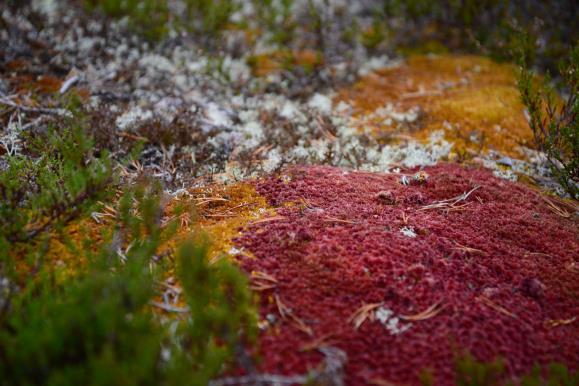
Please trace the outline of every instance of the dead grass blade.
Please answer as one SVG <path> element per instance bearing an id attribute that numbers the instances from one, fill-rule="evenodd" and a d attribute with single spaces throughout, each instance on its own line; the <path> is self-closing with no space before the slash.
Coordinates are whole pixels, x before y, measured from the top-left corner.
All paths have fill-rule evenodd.
<path id="1" fill-rule="evenodd" d="M 263 291 L 271 289 L 276 288 L 278 281 L 274 277 L 263 272 L 253 271 L 250 278 L 250 289 L 257 291 Z"/>
<path id="2" fill-rule="evenodd" d="M 321 336 L 312 341 L 301 346 L 300 351 L 311 351 L 319 349 L 320 347 L 329 346 L 333 345 L 336 341 L 331 339 L 334 335 L 333 333 L 329 333 Z"/>
<path id="3" fill-rule="evenodd" d="M 275 217 L 270 217 L 254 221 L 249 224 L 252 225 L 269 222 L 276 221 L 284 220 L 287 218 L 283 216 L 273 216 Z"/>
<path id="4" fill-rule="evenodd" d="M 477 300 L 489 307 L 497 311 L 515 319 L 519 318 L 514 314 L 503 307 L 493 302 L 488 298 L 484 296 L 481 296 L 477 298 Z"/>
<path id="5" fill-rule="evenodd" d="M 251 277 L 257 279 L 269 281 L 274 283 L 278 283 L 278 281 L 272 276 L 266 273 L 259 271 L 252 271 L 251 273 Z"/>
<path id="6" fill-rule="evenodd" d="M 201 197 L 196 199 L 198 202 L 194 205 L 199 206 L 212 202 L 228 202 L 229 200 L 219 197 Z"/>
<path id="7" fill-rule="evenodd" d="M 357 309 L 348 320 L 348 323 L 353 323 L 355 330 L 358 330 L 361 325 L 368 319 L 373 322 L 374 318 L 374 310 L 384 304 L 381 301 L 380 303 L 376 303 L 366 304 Z"/>
<path id="8" fill-rule="evenodd" d="M 278 312 L 282 318 L 282 319 L 286 319 L 286 315 L 289 314 L 290 311 L 285 304 L 281 301 L 280 297 L 276 294 L 274 297 L 278 311 Z"/>
<path id="9" fill-rule="evenodd" d="M 453 248 L 452 249 L 470 253 L 474 253 L 485 254 L 485 252 L 479 249 L 469 247 L 459 244 L 461 243 L 456 242 L 455 245 L 457 246 Z"/>
<path id="10" fill-rule="evenodd" d="M 417 314 L 413 315 L 399 315 L 399 318 L 408 321 L 420 321 L 432 318 L 442 311 L 446 306 L 441 306 L 441 302 L 437 302 L 423 311 Z"/>
<path id="11" fill-rule="evenodd" d="M 306 323 L 293 313 L 293 311 L 289 308 L 281 301 L 280 297 L 276 294 L 274 297 L 278 311 L 283 320 L 289 320 L 294 327 L 310 336 L 313 336 L 313 331 L 310 327 L 306 325 Z"/>
<path id="12" fill-rule="evenodd" d="M 539 195 L 547 204 L 549 209 L 558 215 L 565 218 L 569 218 L 571 217 L 571 213 L 570 213 L 564 209 L 556 205 L 549 199 L 543 195 Z"/>
<path id="13" fill-rule="evenodd" d="M 475 191 L 481 188 L 481 186 L 475 186 L 471 190 L 453 198 L 439 201 L 422 207 L 420 210 L 446 209 L 449 210 L 460 210 L 464 209 L 468 205 L 470 205 L 470 202 L 462 205 L 455 205 L 459 203 L 459 202 L 466 201 L 471 194 Z"/>
<path id="14" fill-rule="evenodd" d="M 574 323 L 577 319 L 577 317 L 574 317 L 569 319 L 565 319 L 549 320 L 545 321 L 545 325 L 549 328 L 552 328 L 560 326 L 567 325 Z"/>

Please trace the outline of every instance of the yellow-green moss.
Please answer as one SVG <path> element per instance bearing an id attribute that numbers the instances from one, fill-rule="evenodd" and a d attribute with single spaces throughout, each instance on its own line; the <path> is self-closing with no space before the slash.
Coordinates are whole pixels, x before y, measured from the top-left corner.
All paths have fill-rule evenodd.
<path id="1" fill-rule="evenodd" d="M 446 139 L 454 143 L 454 152 L 459 153 L 474 153 L 493 149 L 503 153 L 519 157 L 524 156 L 516 148 L 520 145 L 532 146 L 532 133 L 524 115 L 524 107 L 520 101 L 513 66 L 506 64 L 498 64 L 487 58 L 472 56 L 412 56 L 400 67 L 380 70 L 363 78 L 351 88 L 340 90 L 335 100 L 349 102 L 354 108 L 354 116 L 362 118 L 380 107 L 390 103 L 400 112 L 418 106 L 423 113 L 423 118 L 419 126 L 408 130 L 396 130 L 395 126 L 387 127 L 375 121 L 377 137 L 384 136 L 383 130 L 394 132 L 398 135 L 411 135 L 415 138 L 426 140 L 432 131 L 444 129 Z"/>

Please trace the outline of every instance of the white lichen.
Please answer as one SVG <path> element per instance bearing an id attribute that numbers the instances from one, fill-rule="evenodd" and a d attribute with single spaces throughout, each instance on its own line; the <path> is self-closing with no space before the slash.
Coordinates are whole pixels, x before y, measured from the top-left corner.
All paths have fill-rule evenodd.
<path id="1" fill-rule="evenodd" d="M 311 98 L 308 103 L 309 107 L 320 112 L 320 113 L 329 115 L 332 111 L 332 102 L 331 98 L 325 95 L 319 93 L 315 93 Z"/>
<path id="2" fill-rule="evenodd" d="M 412 227 L 405 226 L 400 229 L 400 233 L 401 233 L 405 236 L 411 238 L 415 238 L 417 237 L 417 233 L 415 231 L 413 227 Z"/>
<path id="3" fill-rule="evenodd" d="M 379 306 L 375 311 L 375 316 L 378 321 L 388 330 L 391 335 L 398 335 L 403 333 L 411 328 L 411 323 L 402 323 L 399 317 L 397 317 L 393 311 L 383 306 Z"/>
<path id="4" fill-rule="evenodd" d="M 153 113 L 150 111 L 141 109 L 141 107 L 137 106 L 126 112 L 117 118 L 115 122 L 118 130 L 124 131 L 133 128 L 137 126 L 141 123 L 153 118 Z"/>

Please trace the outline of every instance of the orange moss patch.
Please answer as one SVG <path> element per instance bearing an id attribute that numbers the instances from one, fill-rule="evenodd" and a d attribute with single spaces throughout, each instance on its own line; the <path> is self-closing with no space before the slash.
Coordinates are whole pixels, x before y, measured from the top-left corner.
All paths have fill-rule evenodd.
<path id="1" fill-rule="evenodd" d="M 228 253 L 233 247 L 233 239 L 240 233 L 240 229 L 265 216 L 273 215 L 274 211 L 268 204 L 264 197 L 258 194 L 253 186 L 247 183 L 238 183 L 229 185 L 216 185 L 190 190 L 191 197 L 178 198 L 169 203 L 168 213 L 174 213 L 179 205 L 192 209 L 180 215 L 181 228 L 175 240 L 178 241 L 191 236 L 192 232 L 204 232 L 209 236 L 210 246 L 209 257 L 214 260 Z"/>
<path id="2" fill-rule="evenodd" d="M 240 229 L 264 216 L 271 216 L 274 212 L 263 197 L 257 193 L 252 185 L 245 183 L 238 183 L 230 185 L 216 185 L 190 190 L 190 194 L 177 198 L 169 198 L 161 221 L 162 227 L 176 220 L 178 227 L 177 233 L 163 244 L 157 252 L 158 256 L 172 255 L 180 241 L 203 234 L 207 234 L 210 244 L 209 258 L 215 260 L 229 253 L 233 247 L 233 239 L 239 234 Z M 92 218 L 86 218 L 73 222 L 60 231 L 53 231 L 45 244 L 40 241 L 33 244 L 17 246 L 11 253 L 17 262 L 17 269 L 23 280 L 31 272 L 35 271 L 38 264 L 47 264 L 54 268 L 60 279 L 65 280 L 80 271 L 87 263 L 86 257 L 80 252 L 87 249 L 86 242 L 94 253 L 103 243 L 109 241 L 116 224 L 116 212 L 112 206 L 106 206 L 98 216 L 99 222 Z M 27 253 L 27 251 L 45 250 L 43 262 Z M 168 276 L 174 275 L 174 267 L 168 266 Z M 121 248 L 128 247 L 124 244 Z"/>
<path id="3" fill-rule="evenodd" d="M 16 262 L 16 269 L 20 277 L 25 280 L 29 273 L 35 271 L 39 265 L 44 264 L 51 266 L 57 274 L 57 278 L 63 281 L 70 277 L 84 267 L 87 262 L 86 256 L 78 252 L 87 248 L 82 244 L 89 243 L 92 251 L 96 253 L 98 245 L 104 240 L 103 233 L 107 228 L 102 224 L 97 224 L 91 219 L 87 218 L 72 223 L 68 225 L 63 229 L 59 231 L 52 231 L 50 235 L 45 239 L 40 239 L 28 244 L 16 245 L 10 252 Z M 40 255 L 33 253 L 29 253 L 33 251 L 43 251 L 42 260 L 39 259 Z"/>
<path id="4" fill-rule="evenodd" d="M 265 216 L 271 216 L 275 211 L 268 204 L 264 197 L 258 194 L 253 185 L 245 183 L 237 183 L 230 185 L 216 185 L 190 190 L 190 196 L 182 196 L 171 201 L 166 209 L 170 219 L 179 221 L 180 228 L 176 236 L 165 246 L 165 250 L 174 251 L 179 242 L 192 237 L 207 235 L 210 243 L 209 250 L 209 261 L 214 261 L 226 255 L 234 255 L 233 244 L 233 239 L 241 234 L 241 229 Z M 175 281 L 175 266 L 170 266 L 165 274 L 172 286 L 178 288 L 180 284 Z M 160 295 L 154 300 L 159 303 L 153 308 L 156 313 L 164 313 L 163 308 L 158 305 L 163 302 Z M 184 297 L 180 297 L 173 306 L 178 308 L 185 309 L 186 305 Z M 245 256 L 252 256 L 252 255 L 244 251 Z M 167 282 L 159 284 L 167 287 Z M 176 313 L 169 314 L 174 317 Z"/>
<path id="5" fill-rule="evenodd" d="M 523 155 L 516 148 L 521 145 L 532 146 L 532 134 L 524 114 L 524 107 L 520 101 L 513 66 L 505 64 L 498 64 L 487 58 L 472 56 L 417 56 L 409 58 L 402 66 L 377 71 L 363 78 L 351 88 L 339 91 L 335 102 L 344 101 L 352 106 L 354 115 L 364 125 L 369 125 L 377 133 L 407 133 L 412 130 L 417 132 L 413 135 L 419 139 L 426 139 L 434 130 L 444 130 L 446 139 L 454 143 L 454 152 L 475 154 L 480 151 L 496 150 L 503 153 L 519 157 Z M 396 111 L 404 112 L 416 107 L 420 110 L 421 119 L 412 127 L 377 120 L 369 122 L 363 118 L 378 109 L 390 103 Z"/>
<path id="6" fill-rule="evenodd" d="M 321 54 L 317 51 L 311 50 L 292 51 L 286 50 L 280 50 L 265 54 L 257 55 L 253 56 L 248 59 L 248 64 L 251 68 L 254 76 L 263 77 L 279 72 L 285 69 L 289 69 L 297 67 L 301 67 L 308 72 L 321 65 L 323 61 Z"/>

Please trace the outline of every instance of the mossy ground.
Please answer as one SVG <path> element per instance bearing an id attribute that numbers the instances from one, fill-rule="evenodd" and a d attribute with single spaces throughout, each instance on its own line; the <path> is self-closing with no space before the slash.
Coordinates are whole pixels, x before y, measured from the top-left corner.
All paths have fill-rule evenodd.
<path id="1" fill-rule="evenodd" d="M 123 179 L 154 175 L 165 191 L 158 220 L 161 229 L 177 228 L 153 250 L 150 266 L 163 266 L 155 280 L 156 300 L 144 304 L 163 320 L 195 316 L 184 300 L 175 252 L 181 242 L 192 239 L 209 249 L 200 255 L 214 267 L 231 260 L 245 270 L 251 290 L 260 298 L 259 370 L 283 375 L 320 368 L 322 347 L 335 346 L 350 354 L 345 376 L 346 384 L 389 384 L 393 381 L 417 383 L 424 366 L 435 366 L 432 372 L 441 385 L 453 380 L 452 344 L 459 342 L 479 360 L 491 361 L 498 355 L 505 359 L 507 375 L 520 376 L 534 364 L 557 360 L 576 370 L 576 342 L 567 338 L 577 334 L 576 204 L 553 199 L 531 189 L 493 177 L 490 172 L 471 167 L 473 163 L 511 156 L 511 162 L 528 159 L 520 147 L 533 147 L 531 132 L 517 91 L 514 65 L 496 63 L 487 57 L 450 55 L 448 47 L 435 40 L 388 51 L 394 32 L 378 23 L 353 26 L 344 18 L 308 1 L 307 13 L 288 15 L 281 24 L 274 13 L 266 15 L 278 29 L 277 44 L 269 44 L 262 20 L 232 23 L 229 10 L 215 20 L 203 20 L 224 2 L 198 1 L 201 24 L 188 26 L 203 32 L 190 41 L 182 29 L 153 50 L 148 44 L 170 32 L 165 25 L 145 42 L 118 23 L 83 22 L 85 14 L 71 13 L 61 23 L 39 33 L 25 30 L 29 21 L 4 24 L 19 33 L 0 34 L 0 40 L 13 42 L 0 48 L 0 93 L 3 103 L 0 157 L 29 140 L 22 132 L 39 132 L 59 123 L 54 110 L 75 94 L 87 108 L 88 131 L 95 137 L 95 155 L 109 149 L 118 162 L 142 139 L 145 147 Z M 119 225 L 118 196 L 97 207 L 92 216 L 76 220 L 10 252 L 20 277 L 33 278 L 41 265 L 50 267 L 63 284 L 86 268 L 88 252 L 110 244 L 121 265 L 131 243 L 115 238 Z M 469 165 L 443 164 L 426 168 L 431 181 L 413 179 L 415 168 L 400 175 L 398 152 L 421 167 L 445 160 Z M 468 199 L 432 211 L 423 207 L 457 196 L 479 183 L 483 186 Z M 440 151 L 428 158 L 431 134 L 441 131 L 452 146 L 451 152 Z M 393 51 L 408 55 L 399 65 L 384 55 Z M 389 120 L 375 113 L 388 105 Z M 322 164 L 284 169 L 284 164 Z M 494 163 L 494 172 L 515 169 Z M 78 75 L 66 93 L 60 87 Z M 215 291 L 219 287 L 208 285 L 197 290 Z M 341 115 L 340 102 L 345 102 L 348 113 Z M 242 182 L 218 184 L 216 178 Z M 406 146 L 417 140 L 425 147 Z M 382 23 L 383 14 L 371 18 Z M 27 154 L 26 145 L 15 150 Z"/>
<path id="2" fill-rule="evenodd" d="M 354 115 L 361 118 L 377 109 L 390 103 L 399 111 L 406 111 L 417 107 L 422 114 L 420 118 L 415 124 L 400 128 L 396 124 L 387 125 L 380 121 L 371 122 L 375 135 L 379 136 L 385 133 L 394 133 L 407 135 L 423 140 L 427 139 L 432 131 L 444 130 L 446 139 L 454 144 L 453 156 L 471 156 L 491 150 L 520 158 L 525 155 L 517 147 L 522 146 L 532 147 L 532 133 L 524 115 L 524 107 L 520 101 L 516 83 L 515 69 L 512 65 L 495 63 L 491 59 L 483 57 L 442 55 L 443 56 L 411 56 L 402 64 L 396 67 L 377 71 L 363 78 L 351 87 L 339 91 L 336 100 L 351 104 L 354 108 Z"/>
<path id="3" fill-rule="evenodd" d="M 240 231 L 250 223 L 272 214 L 273 210 L 264 198 L 256 192 L 252 184 L 243 182 L 227 185 L 213 185 L 189 190 L 178 197 L 167 197 L 160 223 L 164 225 L 176 220 L 178 227 L 177 232 L 162 245 L 158 251 L 159 256 L 173 255 L 179 243 L 194 237 L 209 243 L 208 257 L 210 261 L 215 261 L 231 254 L 235 238 L 241 235 Z M 57 231 L 52 232 L 45 240 L 29 245 L 20 245 L 10 253 L 18 263 L 17 268 L 21 276 L 25 277 L 38 267 L 39 261 L 23 258 L 30 249 L 41 249 L 45 251 L 42 263 L 53 267 L 59 278 L 63 281 L 79 272 L 85 267 L 87 262 L 79 250 L 86 250 L 87 246 L 95 252 L 100 245 L 112 237 L 115 229 L 116 211 L 113 205 L 103 205 L 98 212 L 93 213 L 93 217 L 78 220 Z M 175 276 L 175 268 L 171 262 L 166 269 L 167 276 Z M 122 250 L 130 246 L 124 244 L 118 247 Z"/>

